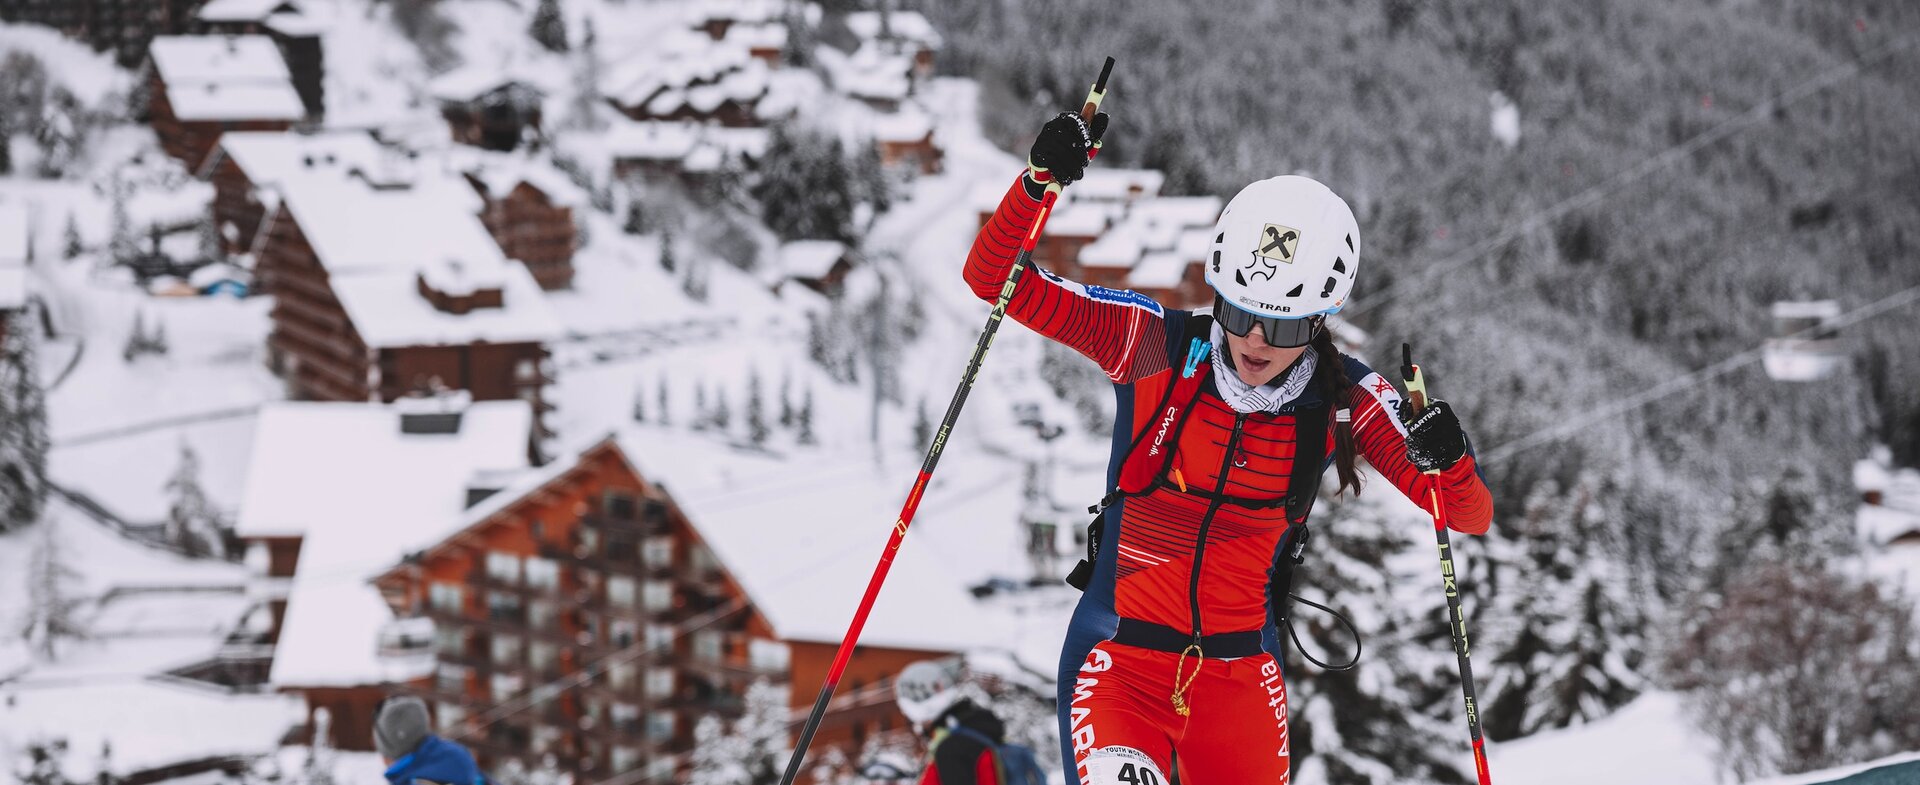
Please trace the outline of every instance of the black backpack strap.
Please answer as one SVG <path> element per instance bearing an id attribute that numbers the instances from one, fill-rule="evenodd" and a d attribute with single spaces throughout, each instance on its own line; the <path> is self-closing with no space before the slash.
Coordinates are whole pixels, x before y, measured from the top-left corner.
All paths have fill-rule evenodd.
<path id="1" fill-rule="evenodd" d="M 1330 408 L 1325 404 L 1297 410 L 1295 414 L 1295 449 L 1286 502 L 1286 511 L 1290 525 L 1304 525 L 1313 506 L 1325 467 L 1326 453 L 1326 441 L 1331 413 Z"/>

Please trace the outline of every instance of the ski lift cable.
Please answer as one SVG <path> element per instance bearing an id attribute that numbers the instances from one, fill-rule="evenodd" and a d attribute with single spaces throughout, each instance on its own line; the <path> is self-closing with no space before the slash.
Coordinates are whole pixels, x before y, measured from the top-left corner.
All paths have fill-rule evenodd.
<path id="1" fill-rule="evenodd" d="M 1902 36 L 1894 39 L 1846 64 L 1831 69 L 1760 102 L 1750 109 L 1605 179 L 1532 215 L 1494 235 L 1425 267 L 1416 274 L 1398 280 L 1348 308 L 1345 317 L 1351 318 L 1392 300 L 1396 293 L 1427 281 L 1436 275 L 1473 261 L 1483 261 L 1496 249 L 1575 210 L 1603 201 L 1619 189 L 1663 169 L 1705 147 L 1725 139 L 1751 126 L 1771 113 L 1863 72 L 1870 64 L 1910 46 L 1913 36 Z"/>
<path id="2" fill-rule="evenodd" d="M 1604 421 L 1662 399 L 1760 359 L 1765 351 L 1764 345 L 1737 354 L 1701 369 L 1674 378 L 1657 386 L 1590 411 L 1584 415 L 1506 442 L 1484 453 L 1477 461 L 1482 465 L 1491 464 L 1528 449 L 1554 442 Z M 1823 332 L 1851 325 L 1882 314 L 1920 302 L 1920 285 L 1915 285 L 1847 312 L 1832 320 L 1810 326 L 1780 338 L 1811 338 Z"/>

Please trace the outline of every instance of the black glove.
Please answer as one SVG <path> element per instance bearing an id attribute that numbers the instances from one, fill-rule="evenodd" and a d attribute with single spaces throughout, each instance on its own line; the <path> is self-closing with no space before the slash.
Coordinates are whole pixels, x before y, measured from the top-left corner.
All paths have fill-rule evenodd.
<path id="1" fill-rule="evenodd" d="M 1459 461 L 1466 453 L 1466 437 L 1457 417 L 1445 401 L 1433 400 L 1417 417 L 1413 416 L 1411 401 L 1402 401 L 1401 419 L 1408 424 L 1407 453 L 1409 461 L 1424 472 L 1444 471 Z"/>
<path id="2" fill-rule="evenodd" d="M 1082 178 L 1093 152 L 1099 145 L 1110 118 L 1104 113 L 1097 113 L 1090 123 L 1073 112 L 1064 112 L 1045 123 L 1030 151 L 1028 179 L 1043 188 L 1048 182 L 1058 181 L 1063 187 Z"/>

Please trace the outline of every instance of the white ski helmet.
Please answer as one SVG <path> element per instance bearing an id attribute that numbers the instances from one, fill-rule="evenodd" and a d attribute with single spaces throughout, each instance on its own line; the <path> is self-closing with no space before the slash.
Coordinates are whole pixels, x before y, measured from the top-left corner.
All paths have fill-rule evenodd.
<path id="1" fill-rule="evenodd" d="M 894 680 L 895 701 L 906 718 L 918 726 L 933 721 L 959 700 L 959 676 L 957 664 L 931 660 L 923 660 L 909 664 Z"/>
<path id="2" fill-rule="evenodd" d="M 1254 182 L 1234 196 L 1220 216 L 1206 270 L 1206 280 L 1225 301 L 1261 317 L 1296 319 L 1337 312 L 1344 306 L 1354 283 L 1359 260 L 1360 238 L 1356 219 L 1345 201 L 1320 182 L 1304 176 L 1285 175 Z"/>

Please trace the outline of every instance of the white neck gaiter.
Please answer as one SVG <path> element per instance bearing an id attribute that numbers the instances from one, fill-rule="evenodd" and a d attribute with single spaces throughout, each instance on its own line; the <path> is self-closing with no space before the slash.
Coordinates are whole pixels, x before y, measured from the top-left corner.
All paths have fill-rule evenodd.
<path id="1" fill-rule="evenodd" d="M 1223 399 L 1236 411 L 1244 414 L 1275 411 L 1302 395 L 1313 377 L 1317 361 L 1317 352 L 1310 349 L 1281 377 L 1265 385 L 1254 387 L 1243 381 L 1227 363 L 1223 352 L 1226 344 L 1224 331 L 1217 321 L 1212 325 L 1212 361 L 1216 385 Z"/>

